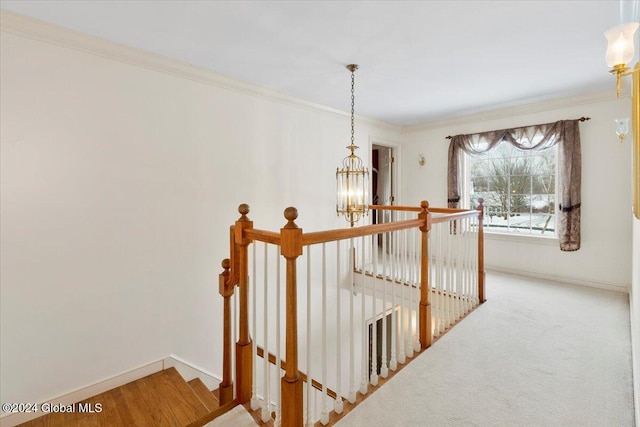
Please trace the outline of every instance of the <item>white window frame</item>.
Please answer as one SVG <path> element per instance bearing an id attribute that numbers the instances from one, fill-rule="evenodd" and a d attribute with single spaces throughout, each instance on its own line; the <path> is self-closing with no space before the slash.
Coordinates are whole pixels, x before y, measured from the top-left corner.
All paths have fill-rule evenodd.
<path id="1" fill-rule="evenodd" d="M 556 144 L 553 148 L 556 157 L 555 166 L 555 176 L 554 201 L 555 205 L 554 212 L 554 228 L 553 233 L 543 234 L 536 234 L 519 232 L 515 231 L 499 230 L 484 226 L 485 236 L 499 240 L 519 240 L 529 243 L 536 240 L 550 244 L 555 244 L 558 240 L 557 227 L 558 229 L 558 176 L 558 145 Z M 470 155 L 463 152 L 462 159 L 462 178 L 463 180 L 461 200 L 460 206 L 465 209 L 470 209 L 471 187 Z M 485 223 L 487 218 L 485 215 Z"/>

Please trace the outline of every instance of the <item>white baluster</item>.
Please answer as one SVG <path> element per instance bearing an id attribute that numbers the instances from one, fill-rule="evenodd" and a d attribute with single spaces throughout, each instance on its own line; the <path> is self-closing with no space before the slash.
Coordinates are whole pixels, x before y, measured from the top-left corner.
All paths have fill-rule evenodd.
<path id="1" fill-rule="evenodd" d="M 462 273 L 463 277 L 462 283 L 462 287 L 460 299 L 461 303 L 461 315 L 464 316 L 467 312 L 466 299 L 468 283 L 468 274 L 467 276 L 468 268 L 467 248 L 468 238 L 468 218 L 466 218 L 461 221 L 463 225 L 462 246 L 461 254 L 462 260 Z"/>
<path id="2" fill-rule="evenodd" d="M 450 321 L 452 326 L 455 325 L 456 319 L 456 283 L 457 279 L 456 274 L 456 270 L 457 266 L 456 261 L 457 254 L 456 249 L 457 237 L 458 233 L 457 226 L 457 221 L 451 221 L 452 231 L 449 236 L 450 240 L 450 292 L 449 296 L 450 310 Z"/>
<path id="3" fill-rule="evenodd" d="M 444 268 L 443 261 L 444 263 L 443 232 L 443 223 L 437 223 L 435 229 L 437 237 L 437 251 L 436 268 L 437 278 L 436 276 L 437 292 L 436 298 L 437 304 L 437 313 L 438 335 L 439 337 L 444 331 L 444 313 L 443 298 Z"/>
<path id="4" fill-rule="evenodd" d="M 372 323 L 371 327 L 372 331 L 371 336 L 371 368 L 370 382 L 373 386 L 377 386 L 378 382 L 377 367 L 377 299 L 376 286 L 378 270 L 378 248 L 376 235 L 371 235 L 371 254 L 373 262 L 372 287 Z"/>
<path id="5" fill-rule="evenodd" d="M 471 251 L 473 242 L 472 235 L 472 218 L 468 218 L 467 222 L 466 233 L 466 246 L 465 250 L 466 262 L 466 273 L 465 278 L 466 278 L 465 301 L 465 314 L 471 310 L 470 297 L 472 285 L 472 264 Z"/>
<path id="6" fill-rule="evenodd" d="M 394 233 L 390 232 L 389 235 L 389 245 L 390 255 L 389 253 L 390 268 L 389 279 L 391 287 L 391 304 L 392 310 L 391 323 L 392 321 L 391 329 L 392 333 L 391 354 L 389 365 L 390 369 L 395 370 L 397 369 L 397 336 L 398 330 L 396 299 L 396 293 L 395 272 L 397 267 L 396 262 L 395 255 Z"/>
<path id="7" fill-rule="evenodd" d="M 422 284 L 420 280 L 421 267 L 421 239 L 422 237 L 420 229 L 413 230 L 413 252 L 414 274 L 414 288 L 411 289 L 415 294 L 414 304 L 413 305 L 416 315 L 412 317 L 414 320 L 412 328 L 413 334 L 413 350 L 419 352 L 421 348 L 419 340 L 418 326 L 417 321 L 418 317 L 421 288 Z M 427 271 L 427 292 L 431 292 L 430 277 L 429 271 Z"/>
<path id="8" fill-rule="evenodd" d="M 468 310 L 471 310 L 473 307 L 473 297 L 474 277 L 474 273 L 473 269 L 474 267 L 473 252 L 474 254 L 473 247 L 475 241 L 474 218 L 471 218 L 470 221 L 468 235 L 468 276 L 468 285 L 467 300 Z"/>
<path id="9" fill-rule="evenodd" d="M 468 283 L 468 274 L 467 276 L 468 268 L 467 246 L 468 242 L 468 217 L 462 220 L 463 227 L 462 244 L 461 258 L 462 256 L 462 271 L 463 277 L 461 295 L 461 314 L 462 316 L 466 315 L 467 311 L 467 303 L 466 299 Z"/>
<path id="10" fill-rule="evenodd" d="M 361 282 L 362 286 L 361 299 L 361 327 L 362 331 L 361 346 L 361 378 L 360 391 L 362 394 L 366 394 L 368 390 L 368 379 L 367 370 L 368 366 L 367 353 L 367 336 L 368 334 L 366 322 L 365 301 L 365 274 L 363 269 L 362 272 L 362 278 Z M 363 235 L 361 242 L 361 260 L 363 267 L 365 264 L 365 251 L 366 247 L 365 238 Z"/>
<path id="11" fill-rule="evenodd" d="M 282 401 L 280 381 L 281 379 L 281 249 L 278 245 L 276 268 L 276 345 L 276 369 L 278 381 L 276 385 L 276 415 L 274 424 L 276 427 L 281 425 L 281 407 Z"/>
<path id="12" fill-rule="evenodd" d="M 252 303 L 251 307 L 252 319 L 252 334 L 254 338 L 252 341 L 252 348 L 253 358 L 252 356 L 253 372 L 257 373 L 257 331 L 256 320 L 257 316 L 256 312 L 257 308 L 257 285 L 256 278 L 257 280 L 256 267 L 257 262 L 256 253 L 256 242 L 252 246 L 252 281 L 253 285 L 250 291 Z M 256 410 L 260 407 L 257 392 L 257 375 L 253 374 L 252 377 L 252 395 L 250 403 L 252 410 Z"/>
<path id="13" fill-rule="evenodd" d="M 478 259 L 478 242 L 480 239 L 480 221 L 476 218 L 476 229 L 473 248 L 473 279 L 473 304 L 474 308 L 479 302 L 478 287 L 478 282 L 480 279 L 478 276 L 478 270 L 479 266 Z"/>
<path id="14" fill-rule="evenodd" d="M 231 369 L 233 381 L 234 385 L 236 382 L 236 376 L 235 378 L 236 369 L 235 362 L 236 358 L 235 351 L 236 347 L 235 343 L 237 343 L 238 339 L 238 311 L 238 293 L 237 288 L 232 297 L 231 313 L 231 317 L 232 335 L 233 337 L 231 349 L 232 354 L 231 357 L 231 363 L 232 367 Z"/>
<path id="15" fill-rule="evenodd" d="M 349 392 L 348 399 L 351 404 L 355 403 L 356 399 L 355 367 L 355 351 L 354 347 L 355 339 L 354 333 L 355 329 L 354 314 L 354 307 L 355 267 L 356 258 L 355 253 L 354 239 L 352 237 L 349 241 L 350 252 L 349 257 L 349 286 L 350 290 L 349 295 L 349 353 L 350 357 L 349 359 L 350 367 Z"/>
<path id="16" fill-rule="evenodd" d="M 342 413 L 343 409 L 343 405 L 341 387 L 342 383 L 341 374 L 342 370 L 341 351 L 341 341 L 342 339 L 340 331 L 341 317 L 341 286 L 340 288 L 341 276 L 341 241 L 337 241 L 336 244 L 336 329 L 335 333 L 336 341 L 336 391 L 337 397 L 334 402 L 334 411 L 338 414 Z"/>
<path id="17" fill-rule="evenodd" d="M 388 233 L 382 233 L 382 287 L 383 285 L 382 294 L 383 299 L 382 308 L 382 341 L 381 370 L 380 375 L 384 378 L 388 377 L 387 357 L 388 359 L 387 349 L 387 282 L 388 278 L 387 273 L 386 238 Z"/>
<path id="18" fill-rule="evenodd" d="M 405 350 L 406 355 L 411 358 L 413 357 L 413 328 L 412 324 L 413 312 L 413 291 L 412 293 L 413 285 L 413 266 L 411 252 L 411 241 L 409 231 L 406 229 L 402 231 L 405 241 L 405 249 L 404 256 L 406 267 L 406 278 L 403 284 L 403 286 L 407 288 L 407 302 L 406 300 L 407 307 L 406 311 L 407 319 L 406 331 Z"/>
<path id="19" fill-rule="evenodd" d="M 457 220 L 456 223 L 457 234 L 454 236 L 456 240 L 455 249 L 456 270 L 455 279 L 455 297 L 454 301 L 455 311 L 455 320 L 458 321 L 461 317 L 461 301 L 462 269 L 462 233 L 463 233 L 461 220 Z"/>
<path id="20" fill-rule="evenodd" d="M 434 228 L 432 227 L 428 234 L 427 244 L 429 257 L 428 262 L 429 267 L 428 270 L 428 292 L 430 292 L 430 297 L 432 309 L 432 315 L 431 330 L 432 336 L 436 337 L 437 323 L 437 313 L 435 304 L 437 300 L 437 293 L 435 290 L 435 262 L 436 258 L 434 257 L 435 253 L 435 241 Z M 420 258 L 416 262 L 421 263 Z M 418 295 L 422 294 L 419 290 Z M 416 255 L 420 257 L 420 253 Z"/>
<path id="21" fill-rule="evenodd" d="M 445 327 L 450 328 L 452 324 L 452 285 L 453 281 L 452 274 L 453 269 L 452 262 L 452 224 L 449 220 L 446 224 L 447 224 L 448 231 L 445 235 L 446 249 L 446 295 L 445 304 L 446 314 L 446 318 Z"/>
<path id="22" fill-rule="evenodd" d="M 264 423 L 271 419 L 270 408 L 270 375 L 269 356 L 268 333 L 268 246 L 265 242 L 264 247 L 263 283 L 263 333 L 264 337 L 263 356 L 263 382 L 264 392 L 262 406 L 261 418 Z"/>
<path id="23" fill-rule="evenodd" d="M 415 291 L 418 280 L 416 275 L 415 250 L 415 229 L 408 229 L 405 231 L 407 238 L 407 260 L 409 273 L 408 280 L 409 306 L 408 315 L 408 335 L 407 348 L 406 352 L 409 357 L 413 357 L 415 333 L 415 318 L 414 314 L 417 307 L 414 305 L 415 301 Z M 406 213 L 406 219 L 408 219 L 408 213 Z"/>
<path id="24" fill-rule="evenodd" d="M 322 242 L 322 247 L 322 349 L 321 354 L 322 370 L 321 374 L 322 388 L 322 396 L 321 423 L 324 425 L 328 424 L 329 418 L 327 402 L 327 303 L 327 289 L 326 266 L 326 243 Z"/>
<path id="25" fill-rule="evenodd" d="M 405 340 L 406 326 L 405 322 L 406 312 L 405 282 L 406 272 L 406 257 L 403 257 L 405 243 L 403 236 L 402 231 L 398 231 L 398 257 L 400 278 L 400 321 L 399 344 L 398 362 L 402 364 L 406 363 L 405 346 Z"/>
<path id="26" fill-rule="evenodd" d="M 311 357 L 311 277 L 311 246 L 307 246 L 307 294 L 306 304 L 307 306 L 307 329 L 306 333 L 307 345 L 307 390 L 306 425 L 311 427 L 314 423 L 314 415 L 312 411 L 312 405 L 315 400 L 313 395 L 312 380 Z"/>

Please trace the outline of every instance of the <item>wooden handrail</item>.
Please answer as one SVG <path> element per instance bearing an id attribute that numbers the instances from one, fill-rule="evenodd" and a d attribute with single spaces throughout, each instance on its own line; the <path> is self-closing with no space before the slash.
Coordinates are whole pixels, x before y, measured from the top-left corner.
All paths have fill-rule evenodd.
<path id="1" fill-rule="evenodd" d="M 349 228 L 316 232 L 306 233 L 302 235 L 303 246 L 334 241 L 394 231 L 412 228 L 417 228 L 425 224 L 423 219 L 415 219 L 413 220 L 408 220 Z"/>
<path id="2" fill-rule="evenodd" d="M 374 210 L 379 210 L 400 211 L 417 212 L 421 212 L 421 207 L 411 206 L 388 205 L 369 205 L 369 209 Z"/>
<path id="3" fill-rule="evenodd" d="M 252 240 L 273 244 L 277 245 L 281 245 L 281 238 L 280 233 L 263 230 L 255 229 L 246 230 L 246 237 Z"/>
<path id="4" fill-rule="evenodd" d="M 470 217 L 468 218 L 479 216 L 479 211 L 475 210 L 469 210 L 471 211 L 466 211 L 455 213 L 453 213 L 441 216 L 432 216 L 432 223 L 438 223 L 447 222 Z"/>
<path id="5" fill-rule="evenodd" d="M 421 207 L 411 206 L 385 205 L 369 205 L 369 209 L 374 210 L 404 211 L 409 212 L 421 212 Z M 430 207 L 428 212 L 435 213 L 450 213 L 467 212 L 467 209 L 451 208 L 434 208 Z"/>
<path id="6" fill-rule="evenodd" d="M 463 212 L 468 212 L 469 210 L 468 209 L 450 208 L 431 208 L 428 210 L 432 213 L 446 213 L 444 214 Z"/>
<path id="7" fill-rule="evenodd" d="M 302 245 L 304 246 L 359 237 L 413 228 L 418 228 L 424 225 L 424 219 L 414 219 L 348 228 L 305 233 L 302 234 Z M 446 222 L 468 217 L 479 216 L 478 210 L 430 208 L 429 213 L 448 213 L 444 216 L 434 216 L 432 220 L 435 223 Z M 252 229 L 246 229 L 243 235 L 246 239 L 253 241 L 258 241 L 271 244 L 281 245 L 281 237 L 280 233 L 270 231 L 250 228 Z M 380 206 L 381 208 L 395 210 L 405 210 L 421 212 L 421 208 L 398 206 Z M 370 205 L 374 207 L 379 205 Z"/>

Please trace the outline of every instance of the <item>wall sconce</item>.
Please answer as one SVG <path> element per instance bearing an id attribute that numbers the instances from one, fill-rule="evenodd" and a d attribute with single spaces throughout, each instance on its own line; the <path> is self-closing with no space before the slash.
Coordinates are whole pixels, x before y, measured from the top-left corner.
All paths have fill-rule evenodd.
<path id="1" fill-rule="evenodd" d="M 632 207 L 635 217 L 640 220 L 640 61 L 632 70 L 626 65 L 634 58 L 634 35 L 640 24 L 636 22 L 632 22 L 615 26 L 604 33 L 608 41 L 608 45 L 606 53 L 606 63 L 612 68 L 611 73 L 616 75 L 617 81 L 617 95 L 619 98 L 622 76 L 632 75 L 633 79 L 631 99 L 632 103 L 631 122 L 633 153 L 633 174 L 632 178 L 633 194 Z M 626 138 L 629 128 L 628 119 L 617 119 L 616 124 L 616 132 L 620 141 Z"/>
<path id="2" fill-rule="evenodd" d="M 634 54 L 634 45 L 633 40 L 634 34 L 640 24 L 635 22 L 618 25 L 604 32 L 604 34 L 607 39 L 608 43 L 606 54 L 606 62 L 609 67 L 613 67 L 610 73 L 617 75 L 617 96 L 619 97 L 621 86 L 621 81 L 622 77 L 632 73 L 627 65 L 633 58 Z"/>
<path id="3" fill-rule="evenodd" d="M 419 155 L 418 164 L 422 167 L 426 164 L 426 160 L 423 154 L 421 154 Z"/>
<path id="4" fill-rule="evenodd" d="M 629 118 L 618 118 L 620 119 L 615 119 L 616 127 L 616 135 L 617 135 L 620 142 L 621 144 L 626 137 L 629 131 Z"/>

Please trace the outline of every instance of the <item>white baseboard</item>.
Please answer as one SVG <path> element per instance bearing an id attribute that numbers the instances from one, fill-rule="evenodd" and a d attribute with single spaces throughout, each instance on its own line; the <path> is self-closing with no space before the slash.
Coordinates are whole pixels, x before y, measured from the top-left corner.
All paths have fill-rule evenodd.
<path id="1" fill-rule="evenodd" d="M 614 291 L 628 294 L 630 291 L 630 284 L 621 284 L 587 280 L 585 279 L 554 275 L 518 269 L 514 269 L 496 266 L 485 265 L 485 270 L 505 273 L 522 276 L 535 278 L 569 284 L 589 287 Z"/>
<path id="2" fill-rule="evenodd" d="M 65 394 L 38 402 L 36 407 L 40 408 L 46 403 L 69 405 L 83 400 L 163 370 L 174 367 L 186 381 L 198 377 L 212 390 L 218 387 L 221 378 L 197 366 L 186 361 L 178 356 L 172 354 L 167 357 L 140 366 L 127 371 L 74 390 Z M 13 427 L 46 414 L 39 411 L 35 413 L 21 413 L 7 414 L 0 417 L 0 427 Z"/>
<path id="3" fill-rule="evenodd" d="M 171 354 L 168 358 L 164 359 L 165 363 L 164 370 L 174 366 L 176 369 L 187 382 L 197 377 L 201 379 L 204 382 L 208 389 L 212 390 L 219 387 L 222 380 L 222 378 L 198 366 L 186 361 L 177 355 Z"/>

